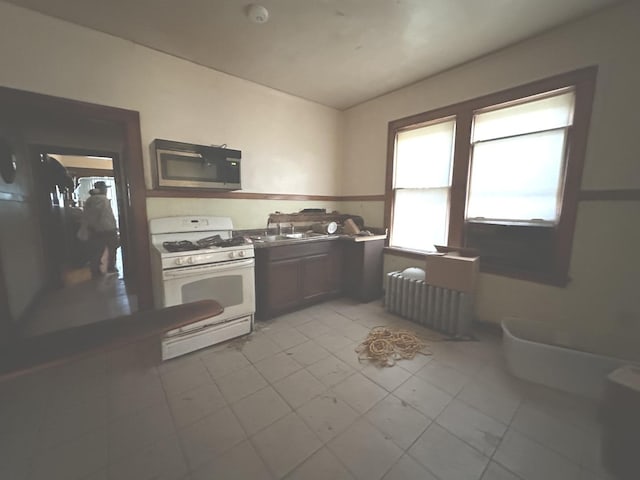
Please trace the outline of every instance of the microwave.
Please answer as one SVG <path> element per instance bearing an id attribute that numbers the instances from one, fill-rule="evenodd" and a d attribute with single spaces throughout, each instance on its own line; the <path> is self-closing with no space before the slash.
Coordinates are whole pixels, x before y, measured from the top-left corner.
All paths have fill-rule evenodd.
<path id="1" fill-rule="evenodd" d="M 154 160 L 155 172 L 154 179 L 157 187 L 200 188 L 218 190 L 241 190 L 241 151 L 222 147 L 198 145 L 159 139 L 155 139 L 151 145 L 151 155 Z"/>

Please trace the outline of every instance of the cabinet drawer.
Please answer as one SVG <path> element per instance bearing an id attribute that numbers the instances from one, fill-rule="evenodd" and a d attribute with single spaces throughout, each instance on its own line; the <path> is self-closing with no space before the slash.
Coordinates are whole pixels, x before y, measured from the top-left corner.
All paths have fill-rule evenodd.
<path id="1" fill-rule="evenodd" d="M 268 248 L 270 260 L 278 260 L 289 259 L 328 253 L 331 248 L 332 241 L 313 241 L 308 243 L 292 245 L 275 246 Z"/>

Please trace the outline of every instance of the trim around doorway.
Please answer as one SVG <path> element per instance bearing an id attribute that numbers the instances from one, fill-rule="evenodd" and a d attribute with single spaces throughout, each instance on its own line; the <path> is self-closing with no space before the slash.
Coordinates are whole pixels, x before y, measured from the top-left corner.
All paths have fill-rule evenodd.
<path id="1" fill-rule="evenodd" d="M 138 309 L 143 310 L 152 308 L 153 302 L 151 283 L 149 239 L 145 195 L 146 189 L 145 185 L 139 112 L 135 111 L 84 102 L 3 87 L 0 87 L 0 108 L 11 109 L 24 119 L 31 111 L 45 114 L 54 118 L 60 118 L 94 122 L 106 122 L 117 125 L 122 133 L 123 150 L 120 160 L 121 171 L 118 175 L 122 182 L 121 188 L 128 190 L 129 204 L 126 214 L 129 233 L 129 263 L 131 275 L 129 282 L 133 287 L 138 298 Z"/>

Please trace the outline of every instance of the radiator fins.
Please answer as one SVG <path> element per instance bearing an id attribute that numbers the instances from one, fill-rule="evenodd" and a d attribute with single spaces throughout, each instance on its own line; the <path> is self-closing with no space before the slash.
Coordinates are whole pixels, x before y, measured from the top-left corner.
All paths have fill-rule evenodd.
<path id="1" fill-rule="evenodd" d="M 454 337 L 467 337 L 471 335 L 471 329 L 473 305 L 473 295 L 471 294 L 430 285 L 423 281 L 405 277 L 399 272 L 387 273 L 384 303 L 387 312 L 399 315 L 412 321 Z"/>

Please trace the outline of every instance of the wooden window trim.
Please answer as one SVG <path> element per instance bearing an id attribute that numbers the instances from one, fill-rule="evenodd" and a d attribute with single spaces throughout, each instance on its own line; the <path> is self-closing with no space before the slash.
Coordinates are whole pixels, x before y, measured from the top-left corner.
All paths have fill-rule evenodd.
<path id="1" fill-rule="evenodd" d="M 389 122 L 388 130 L 384 220 L 387 228 L 391 231 L 393 223 L 393 170 L 396 136 L 398 131 L 409 128 L 413 128 L 448 117 L 457 117 L 449 219 L 449 245 L 464 247 L 464 214 L 466 205 L 469 174 L 471 122 L 476 111 L 565 88 L 573 87 L 576 95 L 573 124 L 570 131 L 570 146 L 567 156 L 563 181 L 561 210 L 557 226 L 557 236 L 554 246 L 554 270 L 543 274 L 520 271 L 502 266 L 494 266 L 481 263 L 481 271 L 552 285 L 563 286 L 567 284 L 577 212 L 593 100 L 598 67 L 591 66 L 543 79 L 426 112 L 413 115 Z M 389 246 L 390 234 L 387 239 L 385 252 L 415 258 L 419 253 Z"/>

